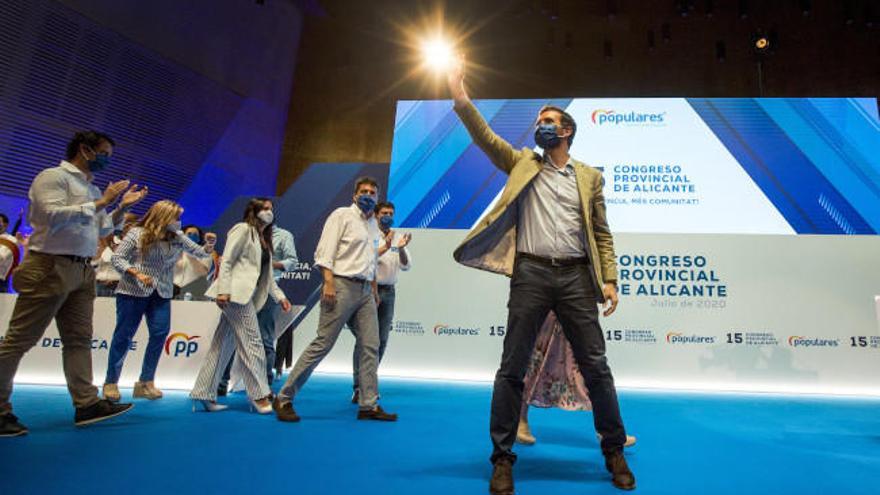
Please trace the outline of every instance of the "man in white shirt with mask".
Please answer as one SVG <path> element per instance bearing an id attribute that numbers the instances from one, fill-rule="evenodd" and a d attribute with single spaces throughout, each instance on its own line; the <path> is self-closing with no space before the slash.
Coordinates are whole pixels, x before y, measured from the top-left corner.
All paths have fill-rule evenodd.
<path id="1" fill-rule="evenodd" d="M 76 409 L 75 425 L 84 426 L 122 414 L 131 408 L 131 404 L 116 404 L 100 399 L 93 383 L 91 346 L 93 333 L 93 312 L 95 295 L 95 272 L 90 262 L 97 250 L 98 239 L 109 234 L 122 225 L 125 211 L 144 197 L 148 191 L 124 180 L 110 183 L 103 193 L 93 184 L 94 174 L 108 167 L 115 143 L 109 136 L 95 131 L 78 132 L 67 145 L 66 158 L 56 167 L 45 169 L 36 176 L 29 191 L 30 202 L 28 220 L 33 229 L 29 242 L 29 254 L 16 272 L 12 285 L 19 294 L 8 327 L 5 339 L 0 343 L 0 437 L 24 435 L 29 432 L 13 413 L 10 401 L 14 377 L 21 359 L 40 339 L 51 321 L 55 319 L 62 342 L 62 361 L 69 391 Z M 113 213 L 105 210 L 121 197 L 121 201 Z"/>
<path id="2" fill-rule="evenodd" d="M 395 208 L 392 202 L 381 202 L 375 206 L 375 213 L 383 238 L 383 242 L 380 246 L 377 273 L 377 281 L 379 300 L 377 310 L 379 334 L 379 346 L 377 362 L 377 368 L 383 358 L 392 326 L 393 320 L 396 295 L 395 287 L 400 271 L 408 271 L 411 267 L 412 259 L 407 247 L 412 237 L 411 233 L 400 234 L 392 230 L 394 219 Z M 361 346 L 356 344 L 353 354 L 353 390 L 352 403 L 359 403 L 359 366 Z M 351 326 L 351 331 L 357 336 L 357 329 Z"/>
<path id="3" fill-rule="evenodd" d="M 398 415 L 385 412 L 378 404 L 377 377 L 379 337 L 377 313 L 378 290 L 376 274 L 381 235 L 374 213 L 378 191 L 378 183 L 368 176 L 356 180 L 352 205 L 335 209 L 326 221 L 315 254 L 314 263 L 322 272 L 323 280 L 317 336 L 307 347 L 298 359 L 273 404 L 279 421 L 296 422 L 300 420 L 292 405 L 295 394 L 303 387 L 313 371 L 333 347 L 344 325 L 351 320 L 349 326 L 357 328 L 357 340 L 362 349 L 360 356 L 360 391 L 358 420 L 396 421 Z"/>

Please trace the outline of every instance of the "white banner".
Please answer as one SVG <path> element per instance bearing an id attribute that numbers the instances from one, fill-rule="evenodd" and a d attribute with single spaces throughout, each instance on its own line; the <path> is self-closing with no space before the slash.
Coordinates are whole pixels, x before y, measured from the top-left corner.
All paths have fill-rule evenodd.
<path id="1" fill-rule="evenodd" d="M 618 234 L 615 238 L 619 258 L 621 303 L 616 314 L 602 319 L 611 367 L 619 385 L 636 387 L 743 391 L 880 395 L 880 265 L 880 236 L 698 235 Z M 416 230 L 410 247 L 417 261 L 411 271 L 401 274 L 397 290 L 395 323 L 379 375 L 440 379 L 492 380 L 498 365 L 506 324 L 509 279 L 458 265 L 450 255 L 466 232 L 451 230 Z M 188 389 L 192 385 L 219 318 L 219 311 L 211 302 L 172 302 L 172 329 L 162 353 L 156 381 L 162 387 Z M 61 343 L 53 323 L 32 351 L 22 360 L 16 382 L 64 384 L 61 362 Z M 94 371 L 97 384 L 102 384 L 109 344 L 115 324 L 114 298 L 98 298 L 95 307 Z M 354 339 L 346 330 L 318 371 L 350 373 Z M 137 377 L 148 333 L 142 324 L 125 365 L 121 384 L 131 384 Z M 319 312 L 313 308 L 295 332 L 294 354 L 297 358 L 315 334 Z M 0 295 L 0 329 L 4 333 L 12 309 L 14 296 Z"/>
<path id="2" fill-rule="evenodd" d="M 880 294 L 880 238 L 871 236 L 701 235 L 620 234 L 615 236 L 620 268 L 621 303 L 615 315 L 602 319 L 611 367 L 619 385 L 637 387 L 771 392 L 861 394 L 880 395 L 880 327 L 874 299 Z M 450 254 L 466 233 L 452 230 L 416 230 L 410 248 L 418 261 L 410 272 L 402 273 L 397 288 L 395 324 L 379 374 L 444 379 L 492 380 L 499 363 L 507 312 L 508 278 L 457 265 Z M 318 370 L 350 373 L 353 339 L 346 331 Z M 315 335 L 317 312 L 314 308 L 296 331 L 294 355 L 298 355 Z"/>
<path id="3" fill-rule="evenodd" d="M 164 344 L 155 379 L 158 387 L 188 389 L 193 385 L 203 358 L 206 354 L 220 317 L 220 311 L 212 302 L 172 301 L 172 320 L 171 330 Z M 65 380 L 62 366 L 62 344 L 54 320 L 34 348 L 29 351 L 21 361 L 15 381 L 19 383 L 46 384 L 64 384 Z M 98 297 L 95 301 L 93 348 L 93 373 L 96 385 L 103 384 L 107 366 L 109 348 L 116 322 L 115 298 Z M 142 321 L 128 353 L 119 383 L 123 386 L 131 386 L 138 378 L 148 338 L 146 323 Z M 14 305 L 16 295 L 0 294 L 0 333 L 5 334 Z"/>

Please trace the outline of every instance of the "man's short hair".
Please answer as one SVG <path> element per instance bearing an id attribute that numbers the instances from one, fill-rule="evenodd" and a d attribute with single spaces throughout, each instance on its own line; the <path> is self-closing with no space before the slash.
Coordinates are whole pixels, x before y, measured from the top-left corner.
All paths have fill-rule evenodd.
<path id="1" fill-rule="evenodd" d="M 77 132 L 68 144 L 66 150 L 66 159 L 70 160 L 76 157 L 79 153 L 80 146 L 84 144 L 93 149 L 100 145 L 100 141 L 106 141 L 111 145 L 115 146 L 114 140 L 106 134 L 96 131 L 80 131 L 82 132 Z"/>
<path id="2" fill-rule="evenodd" d="M 389 208 L 393 210 L 396 210 L 394 204 L 388 201 L 382 201 L 384 202 L 379 202 L 375 207 L 374 212 L 379 214 L 380 210 L 381 210 L 385 208 Z"/>
<path id="3" fill-rule="evenodd" d="M 570 147 L 572 145 L 577 129 L 577 125 L 573 117 L 563 109 L 559 107 L 551 105 L 544 105 L 539 112 L 539 116 L 546 111 L 555 111 L 560 113 L 561 117 L 560 119 L 564 128 L 566 127 L 572 129 L 572 134 L 567 139 Z"/>
<path id="4" fill-rule="evenodd" d="M 358 178 L 355 184 L 354 189 L 354 194 L 357 194 L 361 186 L 366 184 L 371 185 L 378 190 L 379 188 L 377 181 L 373 178 L 368 176 L 365 176 Z"/>

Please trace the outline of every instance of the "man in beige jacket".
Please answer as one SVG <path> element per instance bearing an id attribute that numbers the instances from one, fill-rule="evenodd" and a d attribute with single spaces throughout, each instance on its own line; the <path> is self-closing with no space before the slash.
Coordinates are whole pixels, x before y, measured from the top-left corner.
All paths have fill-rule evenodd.
<path id="1" fill-rule="evenodd" d="M 491 409 L 490 434 L 494 449 L 491 458 L 494 468 L 490 486 L 491 494 L 513 494 L 512 466 L 516 459 L 512 449 L 516 436 L 523 391 L 523 380 L 539 329 L 551 309 L 557 314 L 586 383 L 594 410 L 595 429 L 602 436 L 601 447 L 615 487 L 633 490 L 636 481 L 622 454 L 626 435 L 620 412 L 613 378 L 605 356 L 605 344 L 598 318 L 598 302 L 604 302 L 606 317 L 615 310 L 618 300 L 616 288 L 617 272 L 612 236 L 606 219 L 602 173 L 571 158 L 568 153 L 576 131 L 575 120 L 560 108 L 542 107 L 535 125 L 535 143 L 544 150 L 543 156 L 528 148 L 517 150 L 493 132 L 470 100 L 464 88 L 464 63 L 460 60 L 447 76 L 456 111 L 475 142 L 485 153 L 494 165 L 509 176 L 504 190 L 495 207 L 479 222 L 455 251 L 454 258 L 464 265 L 511 276 L 508 322 L 500 367 L 496 375 Z"/>

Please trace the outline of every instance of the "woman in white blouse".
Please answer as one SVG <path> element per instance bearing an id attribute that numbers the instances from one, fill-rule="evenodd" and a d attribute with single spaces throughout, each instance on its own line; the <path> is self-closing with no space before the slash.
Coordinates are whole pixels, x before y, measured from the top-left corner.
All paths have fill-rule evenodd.
<path id="1" fill-rule="evenodd" d="M 186 252 L 200 258 L 210 258 L 210 248 L 203 248 L 182 234 L 180 218 L 184 208 L 169 200 L 162 200 L 154 204 L 137 224 L 129 230 L 111 257 L 112 264 L 121 275 L 116 291 L 116 304 L 117 322 L 110 348 L 107 370 L 103 391 L 104 398 L 115 402 L 120 399 L 118 382 L 127 352 L 141 320 L 145 315 L 149 333 L 141 374 L 134 387 L 133 396 L 137 398 L 157 399 L 162 397 L 162 392 L 154 386 L 154 378 L 163 345 L 170 330 L 170 303 L 173 293 L 173 268 L 181 253 Z"/>
<path id="2" fill-rule="evenodd" d="M 217 387 L 225 368 L 218 363 L 227 364 L 234 350 L 244 366 L 243 380 L 250 400 L 255 409 L 262 414 L 272 413 L 271 391 L 267 382 L 265 356 L 256 315 L 270 296 L 279 303 L 285 312 L 290 310 L 291 305 L 274 280 L 272 269 L 272 226 L 274 219 L 272 202 L 266 198 L 253 198 L 246 207 L 243 221 L 232 227 L 227 236 L 218 277 L 205 294 L 215 299 L 223 313 L 206 358 L 200 370 L 194 387 L 190 395 L 195 405 L 201 405 L 204 410 L 211 412 L 222 410 L 227 407 L 216 403 Z"/>

